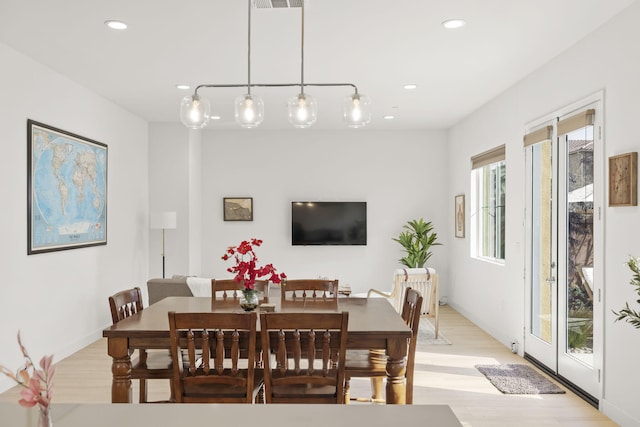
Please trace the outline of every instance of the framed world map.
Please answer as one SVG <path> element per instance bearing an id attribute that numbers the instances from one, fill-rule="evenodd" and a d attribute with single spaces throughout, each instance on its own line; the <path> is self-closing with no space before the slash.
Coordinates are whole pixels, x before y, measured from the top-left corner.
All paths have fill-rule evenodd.
<path id="1" fill-rule="evenodd" d="M 29 119 L 27 125 L 28 155 L 27 164 L 28 178 L 28 255 L 34 254 L 107 244 L 107 145 Z"/>

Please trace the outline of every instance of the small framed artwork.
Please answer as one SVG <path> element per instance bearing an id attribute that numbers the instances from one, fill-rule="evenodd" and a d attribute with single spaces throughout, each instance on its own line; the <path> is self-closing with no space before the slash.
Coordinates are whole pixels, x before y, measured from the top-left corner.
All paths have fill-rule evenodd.
<path id="1" fill-rule="evenodd" d="M 625 154 L 609 157 L 609 206 L 637 206 L 637 185 L 638 181 L 637 172 L 637 166 L 638 152 L 632 152 Z"/>
<path id="2" fill-rule="evenodd" d="M 455 226 L 455 238 L 465 238 L 465 198 L 464 194 L 455 196 L 454 210 L 455 214 L 455 218 L 454 222 Z"/>
<path id="3" fill-rule="evenodd" d="M 223 209 L 224 221 L 253 221 L 253 198 L 249 197 L 225 197 L 223 200 Z"/>

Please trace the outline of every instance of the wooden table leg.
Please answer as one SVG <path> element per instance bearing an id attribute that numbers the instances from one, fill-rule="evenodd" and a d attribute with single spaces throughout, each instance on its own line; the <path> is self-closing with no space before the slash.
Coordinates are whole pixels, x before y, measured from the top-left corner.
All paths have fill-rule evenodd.
<path id="1" fill-rule="evenodd" d="M 113 358 L 112 367 L 112 373 L 113 377 L 112 384 L 112 403 L 132 403 L 131 362 L 127 338 L 108 338 L 108 354 Z"/>
<path id="2" fill-rule="evenodd" d="M 406 365 L 407 343 L 407 339 L 388 339 L 386 372 L 387 370 L 386 399 L 386 404 L 406 404 L 406 381 L 405 377 Z"/>

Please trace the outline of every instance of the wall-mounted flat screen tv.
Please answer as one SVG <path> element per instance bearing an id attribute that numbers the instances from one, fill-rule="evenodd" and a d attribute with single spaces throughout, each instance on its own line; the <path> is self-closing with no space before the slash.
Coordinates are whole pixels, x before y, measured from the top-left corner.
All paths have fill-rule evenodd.
<path id="1" fill-rule="evenodd" d="M 292 245 L 367 245 L 367 207 L 366 202 L 325 202 L 293 201 L 292 206 Z"/>

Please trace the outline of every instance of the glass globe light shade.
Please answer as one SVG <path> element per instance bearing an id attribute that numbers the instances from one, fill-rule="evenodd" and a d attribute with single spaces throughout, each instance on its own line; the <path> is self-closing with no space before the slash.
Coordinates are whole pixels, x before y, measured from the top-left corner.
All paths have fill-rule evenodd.
<path id="1" fill-rule="evenodd" d="M 353 128 L 357 128 L 366 126 L 371 121 L 370 100 L 368 96 L 356 93 L 352 95 L 348 96 L 343 99 L 343 119 L 347 126 Z"/>
<path id="2" fill-rule="evenodd" d="M 209 119 L 211 109 L 209 101 L 205 98 L 201 98 L 195 94 L 194 95 L 183 97 L 180 108 L 180 119 L 185 126 L 192 129 L 201 129 L 206 125 Z"/>
<path id="3" fill-rule="evenodd" d="M 254 128 L 261 124 L 264 118 L 264 103 L 261 97 L 249 94 L 243 95 L 236 98 L 235 103 L 235 119 L 238 124 L 244 128 Z"/>
<path id="4" fill-rule="evenodd" d="M 290 98 L 288 102 L 288 120 L 295 128 L 305 128 L 309 127 L 315 123 L 317 119 L 317 104 L 315 98 L 308 94 L 304 93 L 300 93 L 300 94 Z"/>

